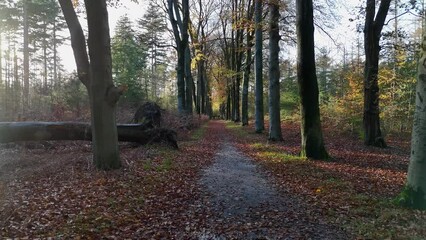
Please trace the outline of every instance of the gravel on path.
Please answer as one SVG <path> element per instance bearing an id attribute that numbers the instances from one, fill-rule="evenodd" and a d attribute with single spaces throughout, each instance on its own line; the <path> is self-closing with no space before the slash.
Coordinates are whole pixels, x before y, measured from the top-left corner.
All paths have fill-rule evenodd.
<path id="1" fill-rule="evenodd" d="M 253 160 L 242 153 L 225 137 L 223 142 L 215 157 L 214 164 L 205 169 L 199 183 L 205 195 L 204 203 L 214 214 L 209 221 L 209 228 L 199 235 L 199 239 L 348 239 L 347 234 L 339 228 L 328 224 L 305 206 L 299 198 L 278 190 L 256 164 Z"/>

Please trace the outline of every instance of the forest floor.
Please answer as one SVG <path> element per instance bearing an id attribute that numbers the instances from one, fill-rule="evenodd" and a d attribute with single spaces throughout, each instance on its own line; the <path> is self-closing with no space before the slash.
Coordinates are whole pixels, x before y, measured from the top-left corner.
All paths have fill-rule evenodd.
<path id="1" fill-rule="evenodd" d="M 96 170 L 91 163 L 91 145 L 87 142 L 59 142 L 0 145 L 0 238 L 47 238 L 120 239 L 124 238 L 145 239 L 426 239 L 426 212 L 399 208 L 393 201 L 401 190 L 405 181 L 409 155 L 409 140 L 398 138 L 387 138 L 390 148 L 382 149 L 363 146 L 360 140 L 331 128 L 323 130 L 327 147 L 333 159 L 329 161 L 313 161 L 297 157 L 300 144 L 300 130 L 296 124 L 283 124 L 284 142 L 268 143 L 266 134 L 255 134 L 252 128 L 221 121 L 211 121 L 181 138 L 179 151 L 160 144 L 136 147 L 127 143 L 120 144 L 122 169 L 107 172 Z"/>

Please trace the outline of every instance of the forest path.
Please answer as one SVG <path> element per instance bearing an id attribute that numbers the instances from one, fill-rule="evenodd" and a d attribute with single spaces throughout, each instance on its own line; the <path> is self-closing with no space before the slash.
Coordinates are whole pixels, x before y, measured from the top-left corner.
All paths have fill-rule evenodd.
<path id="1" fill-rule="evenodd" d="M 199 239 L 317 239 L 348 239 L 347 235 L 339 229 L 326 223 L 319 218 L 312 215 L 312 211 L 307 208 L 298 197 L 291 196 L 285 189 L 285 185 L 277 189 L 267 175 L 250 157 L 246 156 L 232 143 L 223 121 L 212 121 L 209 125 L 214 125 L 215 133 L 221 135 L 216 138 L 221 140 L 220 146 L 215 155 L 213 164 L 205 168 L 199 181 L 204 193 L 204 204 L 209 207 L 214 214 L 208 221 L 211 228 L 202 233 Z"/>

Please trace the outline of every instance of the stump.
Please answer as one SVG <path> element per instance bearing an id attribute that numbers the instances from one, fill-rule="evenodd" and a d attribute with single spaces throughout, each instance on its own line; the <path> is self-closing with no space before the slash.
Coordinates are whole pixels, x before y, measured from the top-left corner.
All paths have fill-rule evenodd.
<path id="1" fill-rule="evenodd" d="M 152 127 L 154 127 L 159 128 L 161 124 L 161 112 L 162 110 L 159 105 L 153 102 L 146 102 L 138 108 L 134 116 L 133 121 L 135 123 L 141 123 L 147 125 L 152 125 Z"/>

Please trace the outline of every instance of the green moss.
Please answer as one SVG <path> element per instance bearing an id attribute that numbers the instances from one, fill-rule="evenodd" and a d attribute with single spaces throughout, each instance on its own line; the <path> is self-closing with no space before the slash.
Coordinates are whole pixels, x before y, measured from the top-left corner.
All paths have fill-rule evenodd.
<path id="1" fill-rule="evenodd" d="M 227 121 L 225 125 L 226 127 L 226 128 L 231 130 L 235 133 L 240 137 L 243 137 L 248 135 L 248 133 L 243 129 L 241 125 L 231 121 Z"/>
<path id="2" fill-rule="evenodd" d="M 157 168 L 158 171 L 169 171 L 172 167 L 172 159 L 169 157 L 165 157 L 163 160 L 162 164 L 159 166 Z"/>
<path id="3" fill-rule="evenodd" d="M 395 204 L 405 207 L 423 210 L 426 210 L 426 196 L 424 192 L 419 188 L 415 189 L 415 188 L 409 185 L 406 185 L 403 189 L 402 191 L 394 201 Z"/>
<path id="4" fill-rule="evenodd" d="M 261 143 L 253 143 L 255 144 L 250 144 L 249 146 L 254 149 L 259 150 L 264 149 L 268 147 L 268 145 Z"/>
<path id="5" fill-rule="evenodd" d="M 206 126 L 207 128 L 208 123 L 206 123 L 204 124 L 198 128 L 192 133 L 191 138 L 193 140 L 200 140 L 204 135 L 206 131 Z"/>
<path id="6" fill-rule="evenodd" d="M 278 162 L 297 161 L 302 161 L 307 159 L 299 156 L 296 156 L 280 152 L 274 151 L 261 151 L 263 152 L 259 152 L 260 157 L 271 159 Z"/>
<path id="7" fill-rule="evenodd" d="M 329 155 L 325 149 L 325 147 L 320 147 L 319 149 L 315 148 L 316 149 L 311 148 L 313 149 L 302 148 L 302 150 L 300 154 L 300 157 L 305 158 L 309 158 L 317 160 L 321 160 L 330 161 L 332 160 L 331 156 Z"/>
<path id="8" fill-rule="evenodd" d="M 152 162 L 149 158 L 143 165 L 143 169 L 147 171 L 151 170 L 152 168 Z"/>

